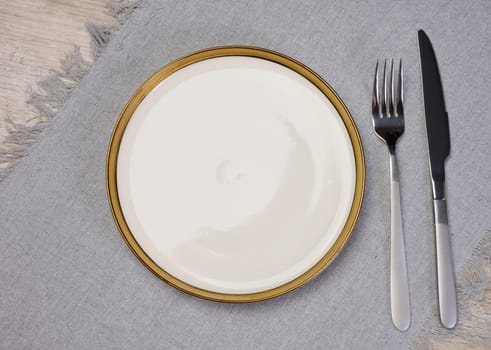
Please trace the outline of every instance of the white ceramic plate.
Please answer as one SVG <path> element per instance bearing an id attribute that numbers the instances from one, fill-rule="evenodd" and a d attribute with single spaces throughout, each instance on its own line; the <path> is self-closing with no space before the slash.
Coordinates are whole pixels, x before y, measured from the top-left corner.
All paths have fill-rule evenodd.
<path id="1" fill-rule="evenodd" d="M 222 295 L 234 295 L 237 301 L 244 295 L 260 295 L 297 281 L 322 261 L 344 232 L 343 245 L 352 228 L 345 226 L 354 209 L 356 218 L 361 200 L 358 192 L 361 180 L 357 168 L 353 138 L 349 131 L 356 131 L 348 114 L 342 116 L 328 96 L 306 76 L 280 62 L 255 55 L 217 55 L 175 67 L 147 83 L 146 90 L 125 121 L 119 123 L 120 137 L 112 148 L 118 146 L 114 169 L 118 206 L 124 218 L 123 224 L 140 250 L 157 268 L 152 270 L 171 283 L 176 281 L 192 288 L 180 288 L 201 296 L 199 290 L 227 301 Z M 361 153 L 359 139 L 356 150 Z"/>

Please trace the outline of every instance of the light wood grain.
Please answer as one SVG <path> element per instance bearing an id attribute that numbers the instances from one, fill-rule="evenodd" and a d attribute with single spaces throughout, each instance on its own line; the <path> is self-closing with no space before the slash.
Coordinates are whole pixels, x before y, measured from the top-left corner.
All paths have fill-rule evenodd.
<path id="1" fill-rule="evenodd" d="M 18 122 L 26 124 L 35 116 L 35 112 L 26 103 L 28 88 L 35 86 L 37 81 L 46 76 L 51 69 L 58 69 L 60 60 L 73 49 L 74 45 L 80 46 L 82 54 L 89 61 L 90 39 L 84 24 L 88 22 L 101 23 L 110 23 L 114 20 L 106 11 L 104 0 L 0 0 L 0 143 L 5 132 L 5 125 L 4 121 L 7 116 Z M 458 328 L 472 327 L 472 316 L 460 318 L 456 337 L 450 338 L 441 337 L 430 340 L 430 344 L 434 350 L 481 350 L 491 348 L 472 340 L 460 338 Z M 486 315 L 485 328 L 489 323 L 491 308 L 491 292 L 489 285 L 484 300 L 479 302 L 470 301 L 473 315 Z M 488 266 L 488 274 L 491 278 L 491 270 Z"/>
<path id="2" fill-rule="evenodd" d="M 433 350 L 490 350 L 489 346 L 484 345 L 480 345 L 472 343 L 466 343 L 458 341 L 451 341 L 453 342 L 442 340 L 437 340 L 439 341 L 434 341 L 432 347 Z"/>
<path id="3" fill-rule="evenodd" d="M 107 13 L 104 1 L 100 0 L 15 0 L 0 0 L 0 142 L 5 133 L 5 125 L 4 121 L 7 116 L 13 120 L 22 123 L 28 123 L 35 115 L 35 111 L 26 104 L 28 89 L 35 86 L 37 81 L 48 74 L 49 70 L 58 68 L 62 58 L 76 45 L 80 46 L 82 54 L 86 59 L 90 59 L 90 39 L 84 24 L 90 21 L 96 23 L 108 23 L 114 19 Z"/>

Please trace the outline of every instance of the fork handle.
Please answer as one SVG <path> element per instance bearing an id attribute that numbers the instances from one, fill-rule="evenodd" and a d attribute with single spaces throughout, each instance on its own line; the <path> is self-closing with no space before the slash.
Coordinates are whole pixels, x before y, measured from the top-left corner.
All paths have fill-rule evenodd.
<path id="1" fill-rule="evenodd" d="M 391 305 L 392 319 L 395 326 L 399 330 L 404 331 L 408 329 L 410 324 L 410 304 L 405 251 L 402 222 L 401 206 L 401 202 L 399 184 L 399 174 L 395 152 L 391 152 L 390 157 L 391 187 L 391 285 L 390 289 L 391 293 Z"/>

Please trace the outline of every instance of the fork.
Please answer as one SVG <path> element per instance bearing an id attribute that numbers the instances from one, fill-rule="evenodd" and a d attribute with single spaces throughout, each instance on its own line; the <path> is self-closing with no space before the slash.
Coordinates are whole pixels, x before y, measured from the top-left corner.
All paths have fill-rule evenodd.
<path id="1" fill-rule="evenodd" d="M 387 144 L 390 156 L 391 206 L 391 269 L 390 276 L 391 310 L 393 323 L 397 329 L 404 331 L 409 328 L 410 320 L 410 308 L 406 261 L 403 232 L 400 198 L 399 181 L 399 174 L 396 155 L 396 143 L 398 139 L 404 132 L 403 87 L 403 71 L 402 60 L 400 60 L 396 91 L 394 88 L 394 60 L 391 61 L 390 76 L 387 72 L 387 60 L 384 60 L 383 89 L 379 94 L 378 60 L 376 65 L 373 89 L 372 103 L 373 125 L 376 135 Z"/>

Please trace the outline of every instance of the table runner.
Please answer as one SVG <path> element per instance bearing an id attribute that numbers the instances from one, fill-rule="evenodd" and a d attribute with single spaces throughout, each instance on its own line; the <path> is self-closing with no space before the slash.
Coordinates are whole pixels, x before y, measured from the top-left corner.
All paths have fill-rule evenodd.
<path id="1" fill-rule="evenodd" d="M 486 2 L 458 3 L 439 1 L 423 4 L 371 2 L 329 3 L 318 1 L 224 1 L 144 2 L 112 41 L 26 159 L 22 161 L 0 187 L 0 344 L 2 348 L 331 348 L 404 348 L 414 339 L 427 317 L 437 317 L 433 220 L 416 30 L 423 27 L 432 39 L 439 62 L 450 120 L 452 154 L 447 164 L 449 218 L 456 268 L 460 267 L 491 223 L 489 185 L 491 171 L 488 111 L 491 106 L 486 92 L 490 84 L 488 21 L 491 6 Z M 280 298 L 252 305 L 226 305 L 196 299 L 174 290 L 150 274 L 129 251 L 118 234 L 109 211 L 105 191 L 105 156 L 111 131 L 121 109 L 137 87 L 158 68 L 183 55 L 206 47 L 237 44 L 258 46 L 276 50 L 300 60 L 320 74 L 334 87 L 353 114 L 363 141 L 367 165 L 366 197 L 360 218 L 346 249 L 324 273 L 303 288 Z M 389 280 L 389 223 L 388 156 L 384 145 L 372 134 L 370 110 L 371 81 L 376 58 L 403 57 L 406 69 L 406 132 L 399 144 L 402 200 L 413 319 L 409 332 L 399 333 L 391 324 L 388 290 Z"/>

